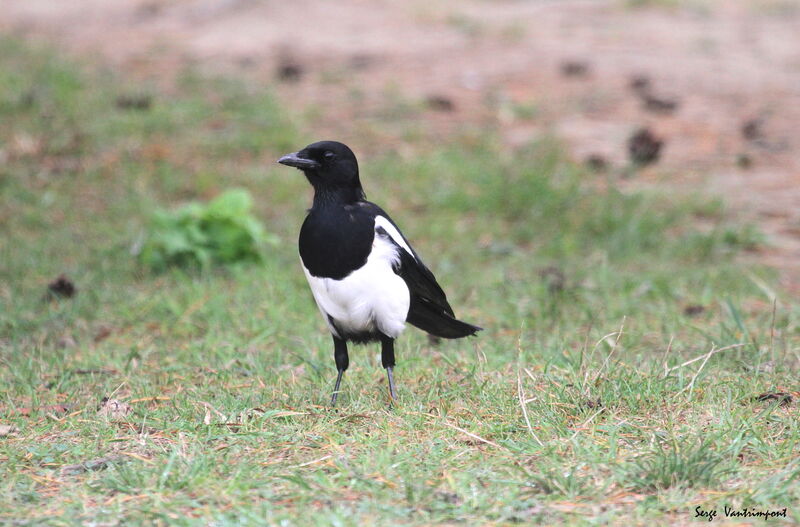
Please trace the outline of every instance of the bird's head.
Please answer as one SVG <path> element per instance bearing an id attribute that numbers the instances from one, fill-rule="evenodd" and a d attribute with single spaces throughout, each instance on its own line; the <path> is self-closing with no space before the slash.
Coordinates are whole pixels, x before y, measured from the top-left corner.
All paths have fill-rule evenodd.
<path id="1" fill-rule="evenodd" d="M 355 155 L 349 147 L 339 142 L 331 141 L 321 141 L 309 145 L 299 151 L 285 155 L 278 159 L 278 163 L 297 168 L 302 171 L 317 192 L 324 192 L 333 191 L 351 193 L 359 199 L 363 197 L 359 176 L 358 165 Z"/>

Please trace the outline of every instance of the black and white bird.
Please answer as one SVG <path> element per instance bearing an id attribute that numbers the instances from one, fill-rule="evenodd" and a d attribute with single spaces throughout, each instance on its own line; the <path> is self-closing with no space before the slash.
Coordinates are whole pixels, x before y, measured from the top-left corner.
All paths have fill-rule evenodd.
<path id="1" fill-rule="evenodd" d="M 335 361 L 338 375 L 330 404 L 335 405 L 342 377 L 349 364 L 347 342 L 363 343 L 381 341 L 382 364 L 387 372 L 390 396 L 394 400 L 396 395 L 392 372 L 395 365 L 394 341 L 404 329 L 407 322 L 437 337 L 452 339 L 473 335 L 483 329 L 456 319 L 444 293 L 434 277 L 391 219 L 381 208 L 367 200 L 361 185 L 356 157 L 348 146 L 335 141 L 323 141 L 309 145 L 301 150 L 281 157 L 277 162 L 300 169 L 314 188 L 313 204 L 301 228 L 299 239 L 299 251 L 304 271 L 317 305 L 333 337 Z"/>

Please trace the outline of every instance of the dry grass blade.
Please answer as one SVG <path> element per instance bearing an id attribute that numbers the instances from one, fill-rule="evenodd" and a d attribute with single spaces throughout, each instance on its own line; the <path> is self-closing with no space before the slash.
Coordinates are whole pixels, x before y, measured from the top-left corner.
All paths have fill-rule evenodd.
<path id="1" fill-rule="evenodd" d="M 523 328 L 521 326 L 517 342 L 517 359 L 518 363 L 517 374 L 517 393 L 519 402 L 527 428 L 531 436 L 532 436 L 539 446 L 545 446 L 535 433 L 531 424 L 527 409 L 527 405 L 528 401 L 525 394 L 522 382 L 519 363 L 522 355 L 522 332 Z M 526 372 L 532 380 L 533 376 L 526 369 Z"/>
<path id="2" fill-rule="evenodd" d="M 616 335 L 616 332 L 612 332 L 602 337 L 597 341 L 593 347 L 585 364 L 587 368 L 584 375 L 583 385 L 582 387 L 584 390 L 588 382 L 589 373 L 588 365 L 591 364 L 594 355 L 597 349 L 604 340 L 612 336 Z"/>
<path id="3" fill-rule="evenodd" d="M 679 395 L 688 389 L 690 393 L 690 400 L 695 381 L 704 368 L 707 362 L 713 354 L 715 350 L 713 348 L 710 352 L 706 354 L 704 359 L 700 367 L 694 375 L 688 385 L 675 394 L 676 396 Z"/>
<path id="4" fill-rule="evenodd" d="M 204 424 L 210 424 L 210 417 L 212 411 L 218 418 L 224 422 L 227 422 L 227 417 L 216 409 L 209 403 L 204 401 L 200 401 L 197 403 L 205 408 L 206 412 L 204 419 Z"/>
<path id="5" fill-rule="evenodd" d="M 457 426 L 444 421 L 445 422 L 441 423 L 448 427 L 458 431 L 478 441 L 492 446 L 500 449 L 507 450 L 506 448 L 490 440 L 484 438 Z M 423 413 L 427 418 L 435 419 L 436 416 L 427 413 Z"/>
<path id="6" fill-rule="evenodd" d="M 666 350 L 662 361 L 663 362 L 664 370 L 664 376 L 666 377 L 667 376 L 669 372 L 669 368 L 667 364 L 667 361 L 669 356 L 672 349 L 672 345 L 674 340 L 674 336 L 671 336 Z"/>
<path id="7" fill-rule="evenodd" d="M 665 376 L 669 375 L 673 371 L 681 368 L 703 359 L 705 358 L 706 360 L 713 354 L 720 353 L 720 352 L 741 347 L 745 345 L 744 343 L 738 343 L 721 348 L 717 349 L 712 348 L 710 352 L 699 356 L 693 359 L 686 361 L 679 365 L 673 367 L 666 370 Z"/>
<path id="8" fill-rule="evenodd" d="M 713 348 L 705 355 L 694 359 L 683 364 L 681 366 L 694 362 L 702 358 L 703 360 L 700 367 L 694 375 L 688 385 L 675 394 L 676 397 L 688 389 L 690 392 L 690 399 L 694 384 L 700 373 L 701 373 L 711 356 L 722 351 L 734 349 L 745 345 L 743 344 L 736 344 L 718 349 Z"/>
<path id="9" fill-rule="evenodd" d="M 294 466 L 293 468 L 300 468 L 312 465 L 329 459 L 333 457 L 332 455 L 327 455 L 304 463 L 302 463 Z"/>
<path id="10" fill-rule="evenodd" d="M 494 442 L 477 435 L 455 425 L 445 422 L 444 424 L 449 427 L 454 429 L 470 437 L 486 444 L 488 444 L 497 448 L 505 448 L 500 445 Z"/>
<path id="11" fill-rule="evenodd" d="M 545 446 L 533 430 L 528 414 L 527 409 L 527 400 L 525 396 L 524 389 L 522 384 L 520 371 L 518 370 L 517 374 L 518 396 L 519 401 L 526 424 L 528 430 L 531 435 L 539 446 Z"/>
<path id="12" fill-rule="evenodd" d="M 583 423 L 578 427 L 576 429 L 572 436 L 571 436 L 569 440 L 571 441 L 577 436 L 581 429 L 588 425 L 594 418 L 605 410 L 604 408 L 601 408 L 598 410 Z"/>
<path id="13" fill-rule="evenodd" d="M 596 383 L 602 373 L 607 366 L 609 362 L 611 357 L 617 349 L 619 341 L 623 332 L 626 319 L 624 316 L 619 330 L 616 334 L 614 343 L 609 353 L 606 357 L 603 363 L 594 378 L 592 384 Z M 603 342 L 605 339 L 614 334 L 614 333 L 608 335 L 599 340 L 592 352 L 592 356 L 595 350 L 601 342 Z M 588 377 L 588 370 L 587 375 Z M 585 383 L 584 386 L 585 389 Z"/>

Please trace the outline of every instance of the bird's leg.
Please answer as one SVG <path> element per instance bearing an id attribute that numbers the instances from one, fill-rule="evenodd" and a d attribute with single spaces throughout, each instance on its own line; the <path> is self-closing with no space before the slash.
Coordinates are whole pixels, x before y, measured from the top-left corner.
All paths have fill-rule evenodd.
<path id="1" fill-rule="evenodd" d="M 394 345 L 394 339 L 382 335 L 381 340 L 382 347 L 381 351 L 382 365 L 386 369 L 387 373 L 390 394 L 392 402 L 396 399 L 396 394 L 393 377 L 393 367 L 395 366 Z"/>
<path id="2" fill-rule="evenodd" d="M 349 360 L 346 341 L 335 336 L 333 336 L 334 346 L 334 355 L 338 373 L 334 391 L 331 400 L 331 406 L 335 406 L 340 387 L 340 385 L 344 371 L 348 368 Z"/>
<path id="3" fill-rule="evenodd" d="M 396 395 L 393 378 L 393 367 L 387 367 L 386 370 L 388 379 L 390 395 L 392 401 L 396 400 Z"/>

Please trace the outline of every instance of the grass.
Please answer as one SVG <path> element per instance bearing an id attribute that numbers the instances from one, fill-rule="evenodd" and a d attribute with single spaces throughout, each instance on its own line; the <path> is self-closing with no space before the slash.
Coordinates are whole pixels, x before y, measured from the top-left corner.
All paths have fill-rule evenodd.
<path id="1" fill-rule="evenodd" d="M 377 348 L 355 348 L 336 410 L 327 406 L 335 372 L 331 345 L 298 266 L 295 240 L 311 191 L 301 176 L 274 163 L 277 156 L 317 139 L 269 93 L 232 81 L 185 74 L 171 92 L 135 85 L 9 39 L 0 42 L 0 361 L 0 520 L 15 524 L 216 524 L 386 525 L 553 523 L 643 524 L 694 521 L 695 506 L 783 509 L 798 521 L 798 422 L 796 405 L 754 401 L 760 393 L 797 390 L 799 310 L 778 291 L 770 271 L 742 262 L 741 252 L 759 250 L 754 228 L 732 222 L 722 204 L 696 197 L 620 191 L 614 178 L 600 180 L 568 161 L 555 143 L 546 140 L 512 152 L 487 133 L 468 132 L 434 143 L 422 140 L 363 157 L 362 180 L 370 197 L 388 208 L 440 279 L 459 315 L 486 328 L 478 339 L 434 344 L 412 329 L 398 343 L 399 404 L 390 410 Z M 263 248 L 263 263 L 193 272 L 153 273 L 139 266 L 130 253 L 153 210 L 216 196 L 229 187 L 246 188 L 255 198 L 255 213 L 281 243 Z M 63 272 L 77 285 L 74 298 L 52 299 L 46 285 Z M 149 108 L 119 108 L 117 97 L 133 93 L 153 97 Z M 97 412 L 106 397 L 122 402 L 121 412 Z"/>

